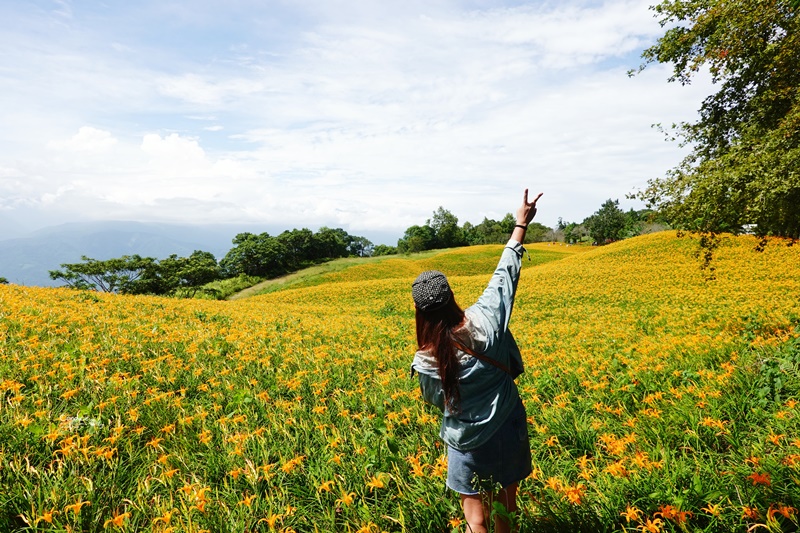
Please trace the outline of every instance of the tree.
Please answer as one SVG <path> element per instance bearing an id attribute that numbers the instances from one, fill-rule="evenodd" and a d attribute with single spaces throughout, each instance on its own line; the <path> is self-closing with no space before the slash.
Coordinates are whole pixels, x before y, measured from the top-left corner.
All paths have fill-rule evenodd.
<path id="1" fill-rule="evenodd" d="M 61 264 L 62 270 L 55 270 L 50 272 L 51 279 L 64 281 L 68 286 L 73 288 L 132 294 L 174 295 L 181 289 L 191 298 L 202 285 L 220 278 L 220 268 L 212 253 L 196 250 L 186 259 L 173 254 L 162 260 L 135 255 L 105 260 L 96 260 L 83 256 L 83 263 Z"/>
<path id="2" fill-rule="evenodd" d="M 346 257 L 348 254 L 348 245 L 350 238 L 346 231 L 340 228 L 333 229 L 326 227 L 321 227 L 317 232 L 314 237 L 316 243 L 316 247 L 319 251 L 319 257 L 333 259 L 333 258 Z"/>
<path id="3" fill-rule="evenodd" d="M 306 228 L 301 229 L 294 229 L 290 231 L 285 231 L 276 237 L 277 241 L 281 243 L 285 248 L 287 256 L 286 260 L 288 271 L 295 270 L 304 266 L 311 260 L 313 260 L 315 254 L 314 243 L 314 237 L 312 231 Z"/>
<path id="4" fill-rule="evenodd" d="M 177 288 L 182 289 L 186 292 L 186 296 L 193 297 L 202 286 L 221 278 L 221 269 L 215 257 L 212 253 L 198 250 L 195 250 L 190 256 L 181 260 L 177 272 Z"/>
<path id="5" fill-rule="evenodd" d="M 238 234 L 232 241 L 234 245 L 220 262 L 223 277 L 233 277 L 244 274 L 250 276 L 273 278 L 309 265 L 336 258 L 351 255 L 365 256 L 371 254 L 372 244 L 367 238 L 350 235 L 341 228 L 322 227 L 316 234 L 307 228 L 288 230 L 275 237 L 271 237 L 268 233 L 255 234 L 247 232 Z"/>
<path id="6" fill-rule="evenodd" d="M 622 238 L 630 238 L 641 234 L 644 228 L 644 217 L 639 212 L 632 209 L 625 213 L 625 224 L 622 233 Z"/>
<path id="7" fill-rule="evenodd" d="M 433 217 L 427 221 L 427 225 L 433 229 L 435 243 L 433 247 L 442 248 L 448 248 L 462 246 L 466 244 L 463 232 L 458 225 L 458 218 L 449 211 L 440 206 L 433 214 Z"/>
<path id="8" fill-rule="evenodd" d="M 8 279 L 4 277 L 0 277 L 0 284 L 9 284 L 9 283 Z"/>
<path id="9" fill-rule="evenodd" d="M 370 240 L 366 238 L 361 236 L 356 236 L 358 237 L 353 237 L 349 246 L 351 253 L 360 257 L 370 256 L 374 245 Z"/>
<path id="10" fill-rule="evenodd" d="M 741 231 L 745 224 L 756 224 L 756 234 L 800 238 L 800 81 L 800 2 L 793 0 L 743 0 L 736 2 L 720 0 L 667 0 L 653 7 L 666 31 L 656 44 L 644 51 L 642 69 L 654 62 L 673 64 L 673 76 L 669 79 L 687 85 L 702 67 L 707 67 L 719 89 L 703 101 L 696 121 L 675 126 L 675 133 L 682 143 L 691 147 L 690 154 L 664 177 L 650 180 L 646 188 L 635 195 L 657 209 L 676 227 L 703 232 Z"/>
<path id="11" fill-rule="evenodd" d="M 165 295 L 170 293 L 178 286 L 178 273 L 180 258 L 174 254 L 160 261 L 153 260 L 143 267 L 139 276 L 120 288 L 119 292 L 129 294 L 144 294 Z"/>
<path id="12" fill-rule="evenodd" d="M 435 234 L 432 228 L 427 224 L 423 226 L 415 225 L 407 228 L 403 237 L 398 240 L 397 248 L 400 253 L 412 253 L 432 249 L 435 241 L 434 238 Z"/>
<path id="13" fill-rule="evenodd" d="M 188 297 L 193 297 L 202 286 L 221 277 L 221 272 L 214 255 L 209 252 L 196 250 L 188 257 L 179 257 L 175 253 L 166 258 L 147 264 L 140 277 L 121 288 L 120 292 L 131 294 L 173 295 L 181 293 Z"/>
<path id="14" fill-rule="evenodd" d="M 232 241 L 233 246 L 220 262 L 224 277 L 234 277 L 243 274 L 256 276 L 261 275 L 252 272 L 258 269 L 259 261 L 257 252 L 258 236 L 249 232 L 244 232 L 236 235 Z M 261 235 L 269 235 L 265 233 Z"/>
<path id="15" fill-rule="evenodd" d="M 554 242 L 552 243 L 564 241 L 564 230 L 560 229 L 554 228 L 550 228 L 548 232 L 544 236 L 545 241 Z"/>
<path id="16" fill-rule="evenodd" d="M 449 211 L 440 206 L 433 214 L 432 218 L 427 220 L 424 226 L 415 225 L 407 228 L 403 238 L 398 240 L 397 253 L 404 253 L 417 252 L 437 248 L 444 248 L 484 244 L 506 244 L 516 225 L 516 217 L 508 212 L 501 221 L 489 219 L 485 216 L 481 223 L 474 225 L 469 222 L 465 222 L 462 228 L 458 226 L 458 218 Z M 542 224 L 534 222 L 527 227 L 526 242 L 535 242 L 544 240 L 551 230 Z"/>
<path id="17" fill-rule="evenodd" d="M 544 240 L 547 234 L 551 229 L 547 227 L 540 223 L 531 221 L 533 222 L 529 223 L 526 231 L 525 240 L 527 242 L 540 242 Z"/>
<path id="18" fill-rule="evenodd" d="M 50 278 L 54 280 L 62 280 L 70 287 L 78 289 L 87 289 L 105 292 L 124 292 L 132 287 L 148 268 L 152 268 L 157 259 L 137 255 L 127 256 L 106 260 L 96 260 L 82 255 L 82 263 L 66 263 L 60 265 L 63 270 L 54 270 L 49 272 Z"/>
<path id="19" fill-rule="evenodd" d="M 274 277 L 284 274 L 289 271 L 290 264 L 288 258 L 288 252 L 284 243 L 265 232 L 258 235 L 248 232 L 238 234 L 232 241 L 234 245 L 220 262 L 224 277 L 234 277 L 242 274 L 259 277 Z"/>
<path id="20" fill-rule="evenodd" d="M 589 231 L 585 224 L 580 224 L 573 222 L 566 223 L 559 219 L 559 223 L 557 227 L 560 231 L 563 231 L 564 241 L 569 244 L 577 243 L 583 241 L 584 238 L 589 236 Z"/>
<path id="21" fill-rule="evenodd" d="M 465 223 L 463 229 L 467 243 L 471 245 L 488 244 L 502 243 L 507 240 L 510 233 L 507 233 L 500 222 L 484 217 L 483 221 L 476 226 L 468 225 L 470 223 Z"/>
<path id="22" fill-rule="evenodd" d="M 371 252 L 373 257 L 389 255 L 394 255 L 398 253 L 397 247 L 392 246 L 383 244 L 375 245 Z"/>
<path id="23" fill-rule="evenodd" d="M 505 235 L 510 235 L 514 230 L 516 223 L 516 217 L 510 213 L 507 213 L 504 217 L 499 223 L 500 227 L 502 231 Z"/>
<path id="24" fill-rule="evenodd" d="M 589 233 L 593 240 L 598 244 L 602 244 L 620 239 L 623 235 L 626 221 L 625 214 L 619 207 L 619 201 L 609 199 L 603 203 L 600 209 L 583 222 L 588 227 Z"/>

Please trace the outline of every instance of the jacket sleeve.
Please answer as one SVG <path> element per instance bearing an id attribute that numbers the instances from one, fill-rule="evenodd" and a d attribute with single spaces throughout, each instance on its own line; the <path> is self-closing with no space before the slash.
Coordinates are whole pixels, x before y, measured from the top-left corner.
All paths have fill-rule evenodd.
<path id="1" fill-rule="evenodd" d="M 445 408 L 444 403 L 444 394 L 441 386 L 441 382 L 436 378 L 420 373 L 419 379 L 420 388 L 424 401 L 438 408 L 444 412 Z"/>
<path id="2" fill-rule="evenodd" d="M 492 344 L 502 337 L 507 332 L 519 278 L 521 266 L 521 259 L 524 249 L 521 243 L 511 239 L 504 249 L 499 262 L 487 287 L 473 307 L 478 313 L 482 327 L 485 331 L 488 343 Z"/>

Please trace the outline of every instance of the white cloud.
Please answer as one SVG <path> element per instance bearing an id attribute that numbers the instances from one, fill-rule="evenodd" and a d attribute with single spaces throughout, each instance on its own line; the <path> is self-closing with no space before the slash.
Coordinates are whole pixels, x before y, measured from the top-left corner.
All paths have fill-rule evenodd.
<path id="1" fill-rule="evenodd" d="M 540 58 L 540 64 L 552 68 L 567 68 L 586 65 L 607 57 L 618 57 L 639 50 L 651 38 L 657 34 L 657 26 L 647 8 L 650 2 L 629 1 L 609 2 L 591 7 L 565 4 L 559 9 L 552 10 L 540 5 L 527 6 L 487 13 L 479 28 L 466 28 L 465 37 L 472 31 L 483 32 L 484 38 L 506 44 L 529 47 L 534 57 Z"/>
<path id="2" fill-rule="evenodd" d="M 78 152 L 86 152 L 99 153 L 107 151 L 117 144 L 118 140 L 112 136 L 110 132 L 98 129 L 88 126 L 82 126 L 75 135 L 68 139 L 64 140 L 51 141 L 48 145 L 51 149 Z"/>
<path id="3" fill-rule="evenodd" d="M 13 192 L 14 201 L 102 217 L 154 218 L 191 221 L 257 220 L 288 225 L 344 225 L 355 230 L 370 228 L 402 229 L 425 220 L 441 204 L 463 220 L 480 221 L 484 216 L 497 217 L 514 208 L 524 185 L 546 191 L 539 217 L 551 225 L 560 217 L 580 221 L 609 197 L 619 198 L 676 163 L 682 152 L 650 129 L 650 123 L 690 119 L 710 85 L 704 80 L 688 88 L 666 84 L 667 71 L 657 66 L 630 80 L 624 71 L 639 64 L 633 55 L 654 40 L 661 30 L 643 1 L 534 3 L 465 11 L 449 1 L 362 4 L 304 1 L 288 5 L 271 3 L 233 6 L 231 13 L 248 12 L 248 18 L 219 22 L 219 8 L 200 2 L 192 5 L 147 3 L 111 21 L 96 13 L 97 24 L 77 11 L 62 19 L 69 29 L 47 37 L 13 31 L 13 50 L 0 58 L 0 108 L 9 124 L 0 142 L 0 189 Z M 152 17 L 163 8 L 177 17 Z M 7 17 L 0 29 L 11 29 L 14 20 Z M 265 19 L 281 32 L 264 30 Z"/>
<path id="4" fill-rule="evenodd" d="M 192 104 L 197 104 L 207 106 L 218 106 L 235 99 L 249 96 L 264 89 L 262 84 L 256 81 L 241 78 L 232 80 L 214 81 L 192 73 L 178 76 L 170 76 L 161 78 L 157 83 L 158 91 L 167 96 L 180 99 Z"/>
<path id="5" fill-rule="evenodd" d="M 169 163 L 173 163 L 178 166 L 197 164 L 205 165 L 205 153 L 196 140 L 184 138 L 177 134 L 173 133 L 163 138 L 158 134 L 148 134 L 143 137 L 141 147 L 144 153 L 161 162 Z"/>

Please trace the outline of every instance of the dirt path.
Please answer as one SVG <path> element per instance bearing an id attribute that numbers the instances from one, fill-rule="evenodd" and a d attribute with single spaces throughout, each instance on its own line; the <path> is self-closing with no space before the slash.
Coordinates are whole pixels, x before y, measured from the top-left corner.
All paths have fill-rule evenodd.
<path id="1" fill-rule="evenodd" d="M 231 295 L 226 300 L 235 300 L 250 297 L 256 295 L 262 290 L 270 286 L 284 284 L 299 277 L 299 271 L 276 278 L 265 280 Z"/>

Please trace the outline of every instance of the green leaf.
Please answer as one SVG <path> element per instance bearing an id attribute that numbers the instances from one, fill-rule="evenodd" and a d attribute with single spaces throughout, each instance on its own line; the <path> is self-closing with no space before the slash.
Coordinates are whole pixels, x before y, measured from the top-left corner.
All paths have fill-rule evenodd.
<path id="1" fill-rule="evenodd" d="M 392 454 L 393 454 L 397 455 L 400 449 L 398 444 L 397 443 L 395 438 L 391 437 L 387 437 L 386 440 L 387 446 L 389 450 Z"/>

